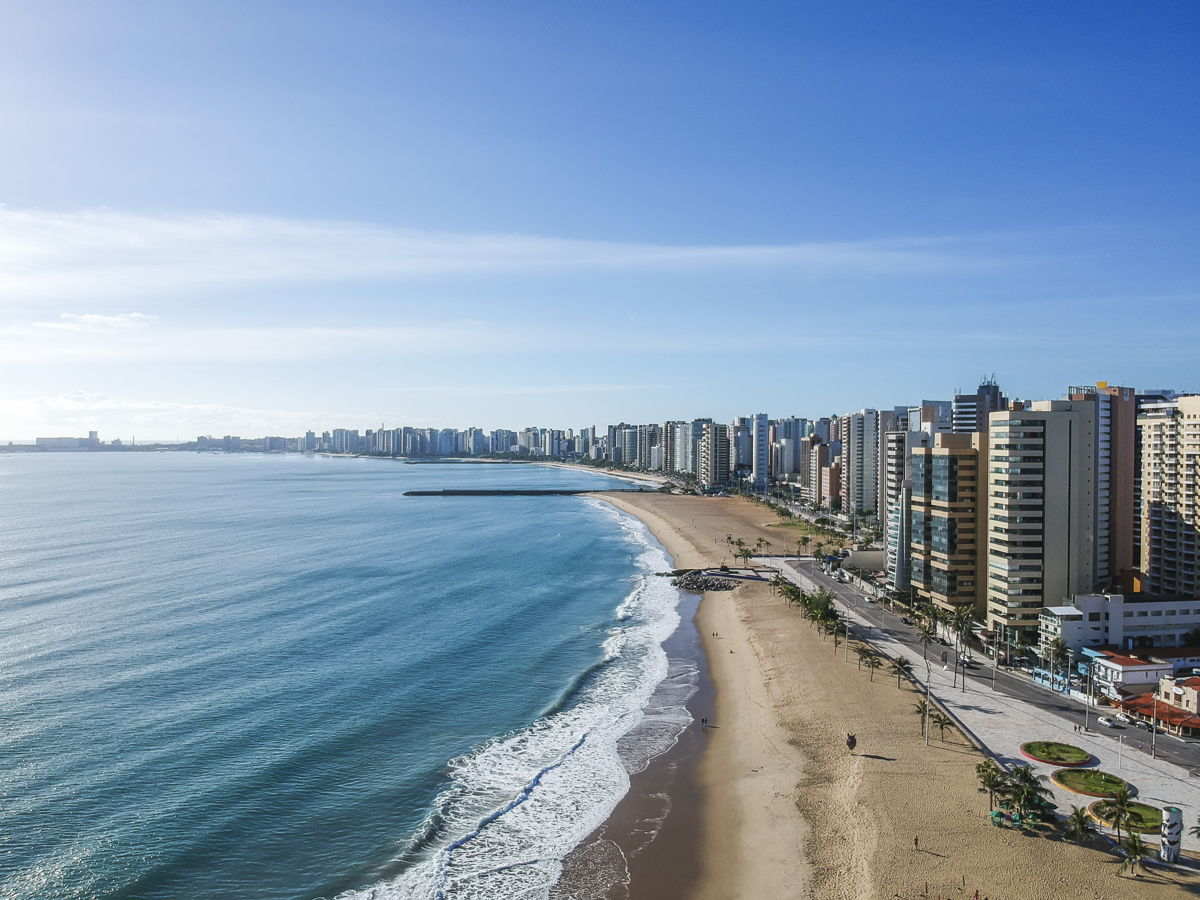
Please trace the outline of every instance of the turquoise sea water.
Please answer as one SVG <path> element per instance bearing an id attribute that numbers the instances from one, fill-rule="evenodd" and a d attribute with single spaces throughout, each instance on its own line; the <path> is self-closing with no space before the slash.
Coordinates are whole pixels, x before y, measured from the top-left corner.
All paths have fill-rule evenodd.
<path id="1" fill-rule="evenodd" d="M 39 454 L 0 456 L 0 893 L 2 898 L 160 898 L 270 900 L 281 898 L 497 898 L 550 896 L 563 857 L 607 815 L 636 772 L 685 727 L 688 673 L 670 673 L 660 645 L 677 623 L 675 590 L 650 573 L 670 564 L 640 524 L 596 501 L 578 497 L 408 498 L 403 490 L 448 487 L 628 487 L 612 478 L 535 466 L 406 465 L 395 461 L 291 456 L 171 454 Z"/>

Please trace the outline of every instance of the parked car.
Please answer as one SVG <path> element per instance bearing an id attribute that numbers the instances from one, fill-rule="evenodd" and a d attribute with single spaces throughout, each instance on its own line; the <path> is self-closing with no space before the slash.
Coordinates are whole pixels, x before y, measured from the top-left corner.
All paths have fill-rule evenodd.
<path id="1" fill-rule="evenodd" d="M 900 618 L 902 622 L 907 625 L 912 625 L 913 621 L 909 616 L 904 616 Z"/>
<path id="2" fill-rule="evenodd" d="M 1136 721 L 1130 716 L 1122 712 L 1118 712 L 1112 717 L 1115 719 L 1126 724 L 1136 724 Z"/>
<path id="3" fill-rule="evenodd" d="M 1150 731 L 1151 727 L 1150 723 L 1140 720 L 1135 720 L 1133 724 L 1137 727 Z"/>
<path id="4" fill-rule="evenodd" d="M 1107 716 L 1100 716 L 1097 721 L 1101 725 L 1111 728 L 1118 728 L 1123 727 L 1114 718 Z"/>

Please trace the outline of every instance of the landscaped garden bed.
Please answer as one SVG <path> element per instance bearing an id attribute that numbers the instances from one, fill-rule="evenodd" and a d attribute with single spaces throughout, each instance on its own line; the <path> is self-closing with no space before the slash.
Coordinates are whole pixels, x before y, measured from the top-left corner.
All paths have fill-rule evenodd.
<path id="1" fill-rule="evenodd" d="M 1161 830 L 1162 818 L 1161 809 L 1134 801 L 1130 806 L 1130 815 L 1128 821 L 1122 825 L 1122 832 L 1133 831 L 1142 834 L 1159 834 Z M 1112 822 L 1104 818 L 1099 809 L 1104 801 L 1098 801 L 1090 805 L 1089 811 L 1093 818 L 1110 828 L 1114 827 Z"/>
<path id="2" fill-rule="evenodd" d="M 1021 745 L 1020 749 L 1022 754 L 1028 758 L 1038 762 L 1063 767 L 1078 767 L 1087 766 L 1092 760 L 1092 755 L 1083 749 L 1073 745 L 1050 741 L 1032 741 Z"/>
<path id="3" fill-rule="evenodd" d="M 1120 788 L 1127 787 L 1132 791 L 1132 786 L 1120 778 L 1097 769 L 1064 769 L 1052 773 L 1051 778 L 1056 784 L 1068 790 L 1089 796 L 1107 798 L 1114 796 Z"/>

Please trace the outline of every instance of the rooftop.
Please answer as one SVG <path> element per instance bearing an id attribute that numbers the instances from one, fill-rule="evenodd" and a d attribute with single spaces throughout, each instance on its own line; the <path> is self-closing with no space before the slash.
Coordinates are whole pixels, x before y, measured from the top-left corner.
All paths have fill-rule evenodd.
<path id="1" fill-rule="evenodd" d="M 1186 710 L 1160 700 L 1155 701 L 1154 695 L 1148 693 L 1127 698 L 1121 701 L 1119 705 L 1122 709 L 1135 712 L 1148 717 L 1153 717 L 1172 726 L 1179 726 L 1193 728 L 1200 728 L 1200 717 Z"/>
<path id="2" fill-rule="evenodd" d="M 1146 659 L 1110 652 L 1106 652 L 1097 660 L 1107 662 L 1113 665 L 1125 667 L 1132 667 L 1162 665 L 1164 663 L 1155 663 Z"/>

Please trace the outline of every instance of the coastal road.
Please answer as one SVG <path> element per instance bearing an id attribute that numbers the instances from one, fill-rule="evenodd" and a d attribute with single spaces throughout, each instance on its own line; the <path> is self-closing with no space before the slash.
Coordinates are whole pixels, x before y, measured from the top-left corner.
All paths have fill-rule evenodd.
<path id="1" fill-rule="evenodd" d="M 871 627 L 921 655 L 921 643 L 917 629 L 902 622 L 901 617 L 885 609 L 877 602 L 868 603 L 861 593 L 822 573 L 816 560 L 788 558 L 790 565 L 814 583 L 830 591 L 843 604 L 871 623 Z M 1025 677 L 1012 674 L 1000 667 L 995 676 L 995 691 L 1066 720 L 1068 725 L 1083 724 L 1085 708 L 1082 703 L 1033 683 Z M 1093 706 L 1088 713 L 1088 735 L 1109 737 L 1115 749 L 1120 738 L 1124 738 L 1124 749 L 1136 748 L 1149 755 L 1151 751 L 1151 736 L 1148 731 L 1137 727 L 1105 728 L 1096 722 L 1099 707 Z M 1160 732 L 1157 737 L 1155 757 L 1189 769 L 1200 768 L 1200 746 Z M 992 667 L 979 666 L 968 671 L 968 691 L 992 691 Z M 928 651 L 931 664 L 939 664 L 944 651 L 948 663 L 953 663 L 954 648 L 932 643 Z M 871 634 L 861 634 L 862 638 L 870 639 Z M 781 567 L 786 578 L 788 567 Z"/>

